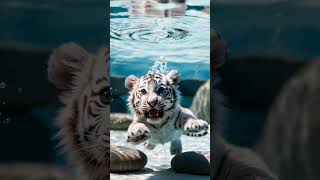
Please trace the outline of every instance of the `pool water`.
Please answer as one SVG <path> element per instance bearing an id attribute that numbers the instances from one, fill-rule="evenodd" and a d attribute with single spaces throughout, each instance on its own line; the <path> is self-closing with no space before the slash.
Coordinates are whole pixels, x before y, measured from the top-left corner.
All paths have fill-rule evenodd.
<path id="1" fill-rule="evenodd" d="M 154 0 L 110 0 L 110 8 L 110 70 L 111 76 L 127 76 L 132 74 L 136 76 L 141 76 L 150 71 L 155 72 L 159 70 L 164 73 L 174 69 L 180 72 L 182 80 L 187 79 L 197 79 L 208 80 L 210 77 L 210 15 L 209 10 L 210 4 L 210 0 L 190 0 L 185 3 L 158 3 L 154 4 L 154 8 L 150 9 L 148 3 L 156 1 Z M 147 168 L 157 171 L 165 170 L 170 168 L 170 162 L 173 157 L 170 153 L 170 143 L 159 145 L 153 150 L 146 150 L 143 145 L 134 145 L 126 142 L 127 131 L 111 131 L 110 139 L 112 145 L 118 145 L 132 147 L 140 150 L 146 154 L 148 158 Z M 182 136 L 183 151 L 208 151 L 210 147 L 210 134 L 203 137 L 192 137 Z M 159 63 L 166 62 L 158 67 L 157 61 Z M 182 102 L 187 98 L 182 97 Z"/>
<path id="2" fill-rule="evenodd" d="M 135 9 L 130 7 L 130 0 L 110 0 L 110 40 L 111 48 L 110 53 L 111 63 L 111 75 L 126 76 L 132 74 L 139 76 L 145 74 L 155 61 L 159 59 L 162 55 L 168 63 L 168 69 L 177 69 L 181 74 L 184 79 L 188 78 L 199 79 L 209 79 L 210 75 L 210 69 L 209 65 L 210 61 L 210 14 L 208 11 L 210 4 L 210 0 L 187 1 L 173 16 L 165 17 L 155 15 L 145 16 L 140 16 L 133 13 Z M 170 8 L 175 4 L 161 5 L 161 8 Z M 135 0 L 140 2 L 148 0 Z"/>
<path id="3" fill-rule="evenodd" d="M 148 162 L 145 168 L 149 168 L 155 171 L 158 171 L 168 169 L 171 167 L 170 164 L 171 160 L 173 157 L 170 153 L 170 143 L 167 143 L 163 145 L 157 145 L 154 150 L 149 150 L 144 147 L 143 144 L 135 145 L 126 142 L 127 135 L 127 131 L 121 131 L 111 130 L 110 134 L 111 144 L 114 145 L 118 145 L 130 147 L 135 148 L 140 150 L 146 154 L 148 158 Z M 191 137 L 183 135 L 182 140 L 183 152 L 190 151 L 208 151 L 210 147 L 210 134 L 205 135 L 207 136 L 199 137 Z"/>

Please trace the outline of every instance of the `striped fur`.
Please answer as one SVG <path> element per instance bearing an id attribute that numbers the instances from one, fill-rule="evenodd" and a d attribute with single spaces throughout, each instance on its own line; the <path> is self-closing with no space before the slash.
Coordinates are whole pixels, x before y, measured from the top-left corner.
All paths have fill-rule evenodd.
<path id="1" fill-rule="evenodd" d="M 163 144 L 167 142 L 171 142 L 171 146 L 170 150 L 171 154 L 178 154 L 182 152 L 182 147 L 180 138 L 183 133 L 190 136 L 201 136 L 207 134 L 208 126 L 207 122 L 199 119 L 188 109 L 181 107 L 179 103 L 179 93 L 177 86 L 180 80 L 180 74 L 176 71 L 172 70 L 168 74 L 152 73 L 148 73 L 140 78 L 131 75 L 126 78 L 125 86 L 129 91 L 128 105 L 133 113 L 133 122 L 128 129 L 128 142 L 137 143 L 145 142 L 144 143 L 147 149 L 153 149 L 158 143 Z"/>
<path id="2" fill-rule="evenodd" d="M 89 53 L 74 43 L 68 43 L 62 45 L 53 51 L 48 63 L 48 73 L 49 79 L 57 88 L 61 90 L 61 100 L 64 105 L 56 119 L 57 125 L 60 130 L 57 136 L 61 141 L 61 145 L 69 156 L 76 167 L 78 177 L 75 179 L 98 180 L 104 180 L 109 178 L 109 156 L 110 152 L 109 127 L 109 116 L 110 110 L 109 103 L 110 90 L 109 67 L 109 52 L 108 48 L 103 48 L 99 51 L 98 56 Z"/>

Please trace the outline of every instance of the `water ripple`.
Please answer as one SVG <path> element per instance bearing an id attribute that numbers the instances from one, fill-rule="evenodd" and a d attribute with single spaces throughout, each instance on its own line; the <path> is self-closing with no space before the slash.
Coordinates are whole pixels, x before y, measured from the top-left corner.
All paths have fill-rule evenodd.
<path id="1" fill-rule="evenodd" d="M 185 15 L 179 16 L 174 15 L 170 17 L 156 16 L 138 16 L 132 12 L 129 0 L 112 0 L 110 12 L 110 40 L 111 48 L 110 52 L 112 71 L 112 75 L 121 75 L 130 73 L 125 71 L 144 73 L 151 66 L 153 62 L 161 57 L 165 58 L 171 68 L 172 65 L 179 70 L 184 77 L 204 78 L 208 78 L 210 58 L 210 16 L 205 6 L 198 6 L 191 1 L 187 1 L 187 5 Z M 210 0 L 202 0 L 208 4 Z"/>
<path id="2" fill-rule="evenodd" d="M 154 60 L 161 56 L 165 56 L 168 61 L 181 62 L 202 62 L 209 63 L 210 51 L 210 20 L 206 18 L 193 17 L 189 16 L 184 16 L 182 17 L 160 18 L 115 18 L 111 19 L 111 29 L 110 33 L 111 39 L 111 57 L 113 57 L 113 62 L 118 61 L 130 61 L 140 59 Z"/>

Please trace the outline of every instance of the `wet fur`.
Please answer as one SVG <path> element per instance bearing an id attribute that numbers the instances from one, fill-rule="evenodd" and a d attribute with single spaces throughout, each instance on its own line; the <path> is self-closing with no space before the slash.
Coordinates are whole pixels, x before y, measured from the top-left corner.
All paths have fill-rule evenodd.
<path id="1" fill-rule="evenodd" d="M 128 100 L 129 106 L 133 114 L 133 122 L 128 129 L 128 137 L 127 141 L 137 144 L 144 142 L 145 147 L 152 150 L 158 144 L 163 144 L 167 142 L 171 143 L 170 151 L 172 155 L 182 153 L 182 146 L 180 138 L 183 134 L 194 136 L 202 136 L 207 134 L 208 127 L 208 123 L 203 120 L 197 118 L 189 109 L 181 107 L 179 103 L 179 92 L 177 89 L 177 85 L 180 80 L 180 74 L 176 71 L 171 71 L 166 75 L 157 73 L 151 74 L 149 73 L 139 79 L 132 75 L 127 77 L 125 85 L 129 90 L 129 96 Z M 156 99 L 158 103 L 156 105 L 160 104 L 157 108 L 163 112 L 163 117 L 149 118 L 146 114 L 151 107 L 148 102 Z M 165 86 L 168 92 L 167 95 L 156 92 L 159 88 Z M 143 88 L 148 88 L 148 93 L 144 95 L 140 95 Z"/>

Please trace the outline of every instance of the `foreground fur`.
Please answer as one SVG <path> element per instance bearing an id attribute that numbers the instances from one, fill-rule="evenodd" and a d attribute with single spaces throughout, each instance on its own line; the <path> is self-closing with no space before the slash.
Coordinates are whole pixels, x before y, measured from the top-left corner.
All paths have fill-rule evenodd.
<path id="1" fill-rule="evenodd" d="M 50 57 L 48 64 L 48 76 L 50 81 L 62 92 L 61 99 L 64 105 L 57 118 L 57 125 L 60 130 L 58 136 L 64 149 L 70 156 L 76 167 L 78 176 L 76 179 L 104 180 L 109 178 L 109 149 L 110 145 L 109 134 L 109 122 L 108 120 L 110 112 L 109 101 L 110 92 L 109 71 L 109 51 L 105 48 L 100 51 L 98 56 L 89 53 L 74 43 L 67 43 L 54 50 Z"/>
<path id="2" fill-rule="evenodd" d="M 127 77 L 125 83 L 126 88 L 131 92 L 128 99 L 130 109 L 133 113 L 133 122 L 128 129 L 128 142 L 139 143 L 144 142 L 145 147 L 149 149 L 154 149 L 157 144 L 163 144 L 167 142 L 171 142 L 170 151 L 172 155 L 178 154 L 182 152 L 182 146 L 180 138 L 183 133 L 192 136 L 202 136 L 207 134 L 208 124 L 203 120 L 198 119 L 190 110 L 180 106 L 179 101 L 179 93 L 176 86 L 180 80 L 180 74 L 176 71 L 172 70 L 166 75 L 158 73 L 148 73 L 140 78 L 138 78 L 132 75 Z"/>
<path id="3" fill-rule="evenodd" d="M 319 142 L 320 116 L 319 110 L 320 102 L 320 60 L 314 60 L 299 71 L 291 78 L 285 84 L 273 103 L 267 118 L 267 123 L 260 142 L 257 148 L 258 151 L 274 171 L 278 174 L 280 179 L 287 180 L 301 180 L 299 179 L 309 180 L 320 179 L 319 162 L 320 158 L 319 154 L 320 146 Z"/>

